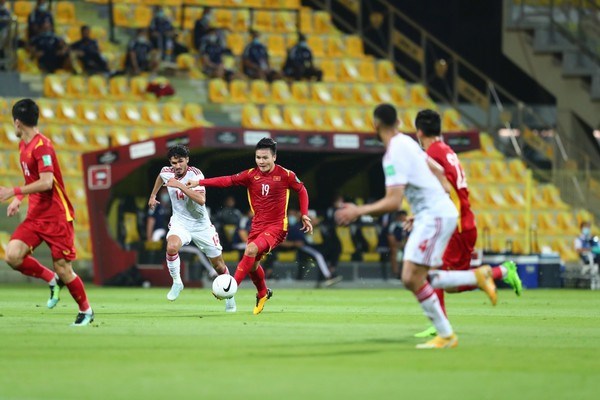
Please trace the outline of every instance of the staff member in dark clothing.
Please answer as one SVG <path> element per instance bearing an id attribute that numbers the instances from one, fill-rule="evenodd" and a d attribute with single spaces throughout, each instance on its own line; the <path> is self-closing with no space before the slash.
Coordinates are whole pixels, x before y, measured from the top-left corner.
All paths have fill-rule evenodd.
<path id="1" fill-rule="evenodd" d="M 314 78 L 320 82 L 322 79 L 322 71 L 314 66 L 312 52 L 307 43 L 306 38 L 303 34 L 298 34 L 298 43 L 290 49 L 288 51 L 286 60 L 283 69 L 283 74 L 287 77 L 297 80 L 310 79 Z"/>
<path id="2" fill-rule="evenodd" d="M 158 67 L 158 62 L 153 55 L 154 49 L 148 37 L 148 30 L 144 28 L 138 29 L 136 37 L 129 42 L 127 51 L 126 62 L 126 70 L 130 73 L 136 75 L 142 72 L 155 72 Z"/>
<path id="3" fill-rule="evenodd" d="M 242 57 L 243 71 L 246 76 L 251 79 L 257 79 L 266 80 L 270 82 L 280 78 L 278 72 L 270 68 L 268 50 L 266 46 L 260 42 L 259 33 L 254 30 L 250 31 L 251 40 L 245 48 Z"/>
<path id="4" fill-rule="evenodd" d="M 85 25 L 80 28 L 81 35 L 81 39 L 71 45 L 71 50 L 78 58 L 81 62 L 85 71 L 89 74 L 102 73 L 109 73 L 109 68 L 107 62 L 102 55 L 98 44 L 96 40 L 92 39 L 90 35 L 91 31 L 89 26 Z"/>
<path id="5" fill-rule="evenodd" d="M 30 52 L 37 61 L 40 69 L 46 72 L 52 73 L 59 69 L 70 69 L 69 56 L 69 48 L 63 39 L 53 33 L 50 21 L 46 21 L 42 27 L 42 31 L 30 43 L 31 47 Z"/>
<path id="6" fill-rule="evenodd" d="M 49 10 L 48 3 L 46 0 L 38 0 L 35 8 L 28 17 L 27 25 L 27 29 L 28 39 L 30 43 L 37 35 L 41 34 L 44 30 L 43 28 L 45 23 L 48 22 L 51 28 L 51 32 L 54 32 L 54 22 L 53 17 Z"/>

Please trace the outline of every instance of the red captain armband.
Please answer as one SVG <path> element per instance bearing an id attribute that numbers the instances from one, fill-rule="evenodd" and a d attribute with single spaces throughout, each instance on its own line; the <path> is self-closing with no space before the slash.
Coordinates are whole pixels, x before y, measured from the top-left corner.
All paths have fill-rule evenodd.
<path id="1" fill-rule="evenodd" d="M 14 187 L 13 186 L 14 196 L 20 197 L 18 196 L 22 197 L 23 196 L 21 187 Z"/>

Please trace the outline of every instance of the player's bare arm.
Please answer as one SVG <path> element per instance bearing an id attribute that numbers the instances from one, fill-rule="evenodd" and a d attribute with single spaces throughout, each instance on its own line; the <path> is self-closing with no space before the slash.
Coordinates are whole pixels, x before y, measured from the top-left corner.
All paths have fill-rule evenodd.
<path id="1" fill-rule="evenodd" d="M 204 192 L 197 191 L 192 189 L 192 188 L 187 186 L 180 181 L 175 178 L 172 178 L 167 181 L 166 185 L 167 187 L 176 188 L 180 190 L 193 201 L 201 205 L 204 205 L 206 201 L 206 197 Z"/>
<path id="2" fill-rule="evenodd" d="M 38 180 L 29 184 L 20 187 L 10 188 L 4 187 L 0 187 L 0 201 L 5 201 L 16 195 L 24 195 L 43 192 L 51 190 L 53 186 L 53 182 L 54 174 L 51 172 L 42 172 Z"/>
<path id="3" fill-rule="evenodd" d="M 148 205 L 151 210 L 155 210 L 154 209 L 158 203 L 159 205 L 160 203 L 156 198 L 158 192 L 163 185 L 163 181 L 159 174 L 155 181 L 154 186 L 149 198 Z"/>
<path id="4" fill-rule="evenodd" d="M 353 222 L 359 217 L 363 215 L 383 214 L 384 213 L 396 211 L 400 208 L 404 194 L 405 185 L 400 185 L 396 186 L 390 186 L 386 188 L 386 195 L 381 199 L 374 203 L 358 206 L 352 203 L 345 203 L 343 208 L 336 211 L 335 218 L 338 224 L 343 225 L 347 225 Z"/>
<path id="5" fill-rule="evenodd" d="M 430 157 L 427 157 L 427 163 L 431 171 L 436 177 L 439 181 L 446 192 L 451 194 L 452 186 L 446 177 L 445 172 L 442 166 Z"/>
<path id="6" fill-rule="evenodd" d="M 189 188 L 193 188 L 198 186 L 200 181 L 199 180 L 197 181 L 189 180 L 186 184 L 187 187 Z"/>

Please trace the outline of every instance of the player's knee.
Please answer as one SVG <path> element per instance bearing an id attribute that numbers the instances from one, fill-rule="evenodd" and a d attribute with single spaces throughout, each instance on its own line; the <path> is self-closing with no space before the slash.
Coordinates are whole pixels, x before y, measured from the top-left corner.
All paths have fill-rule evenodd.
<path id="1" fill-rule="evenodd" d="M 253 242 L 248 244 L 245 250 L 245 255 L 249 257 L 256 257 L 258 253 L 258 246 L 254 243 Z"/>
<path id="2" fill-rule="evenodd" d="M 71 263 L 65 260 L 59 260 L 54 262 L 54 269 L 56 273 L 63 282 L 67 283 L 71 282 L 75 275 L 74 271 L 73 271 Z"/>
<path id="3" fill-rule="evenodd" d="M 167 254 L 172 255 L 173 255 L 177 254 L 179 250 L 179 246 L 175 243 L 168 243 L 167 246 Z"/>
<path id="4" fill-rule="evenodd" d="M 18 268 L 23 262 L 23 260 L 25 256 L 19 249 L 9 245 L 7 247 L 5 256 L 5 260 L 9 266 L 13 269 L 18 269 Z"/>

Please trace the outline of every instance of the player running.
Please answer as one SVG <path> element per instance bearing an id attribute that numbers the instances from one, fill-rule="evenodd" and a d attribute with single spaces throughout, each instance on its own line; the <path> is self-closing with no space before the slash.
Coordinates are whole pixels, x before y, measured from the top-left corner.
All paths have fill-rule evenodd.
<path id="1" fill-rule="evenodd" d="M 443 142 L 441 135 L 441 120 L 439 114 L 432 110 L 422 110 L 416 115 L 415 125 L 417 129 L 417 137 L 428 156 L 443 168 L 444 174 L 450 186 L 450 195 L 459 213 L 458 227 L 451 237 L 442 259 L 443 261 L 442 270 L 469 270 L 472 255 L 477 239 L 477 230 L 474 216 L 469 203 L 469 195 L 466 177 L 458 157 L 450 147 Z M 492 276 L 494 280 L 502 279 L 520 296 L 522 289 L 522 284 L 517 272 L 515 262 L 507 261 L 498 266 L 492 268 Z M 462 286 L 445 290 L 450 293 L 456 293 L 475 290 L 478 286 Z M 415 335 L 415 337 L 435 336 L 436 332 L 435 327 L 431 327 Z M 444 296 L 444 289 L 435 289 L 439 299 L 442 310 L 446 315 Z"/>
<path id="2" fill-rule="evenodd" d="M 277 152 L 276 143 L 272 138 L 262 138 L 255 147 L 255 159 L 257 167 L 239 173 L 235 175 L 218 177 L 200 180 L 199 182 L 189 181 L 188 185 L 192 187 L 199 185 L 207 187 L 218 187 L 245 186 L 248 191 L 249 202 L 254 215 L 244 254 L 237 267 L 234 277 L 239 286 L 247 275 L 249 274 L 258 291 L 255 306 L 253 311 L 255 315 L 261 313 L 267 300 L 272 297 L 273 291 L 266 287 L 265 274 L 260 262 L 261 258 L 275 248 L 286 238 L 288 227 L 287 210 L 290 188 L 298 193 L 302 224 L 302 230 L 306 233 L 312 233 L 313 229 L 308 213 L 309 198 L 304 184 L 297 178 L 295 173 L 275 164 Z"/>
<path id="3" fill-rule="evenodd" d="M 25 186 L 10 188 L 0 187 L 0 201 L 5 201 L 15 196 L 7 209 L 7 216 L 11 217 L 17 214 L 24 195 L 29 195 L 29 205 L 25 219 L 14 231 L 6 249 L 6 261 L 10 267 L 25 275 L 45 280 L 50 285 L 50 296 L 46 306 L 51 309 L 58 303 L 60 288 L 66 286 L 79 307 L 79 312 L 72 326 L 87 326 L 94 320 L 94 314 L 89 304 L 83 282 L 72 269 L 72 261 L 76 259 L 73 222 L 74 218 L 74 210 L 67 196 L 60 168 L 52 142 L 40 133 L 37 126 L 40 111 L 37 105 L 32 99 L 21 99 L 13 105 L 12 112 L 16 134 L 21 140 L 19 144 L 20 163 L 25 179 Z M 43 242 L 50 247 L 53 262 L 54 272 L 44 266 L 30 254 Z"/>
<path id="4" fill-rule="evenodd" d="M 154 209 L 159 203 L 156 199 L 157 194 L 163 184 L 167 186 L 173 212 L 169 224 L 169 230 L 166 236 L 167 244 L 166 261 L 173 283 L 171 288 L 167 295 L 167 300 L 175 301 L 184 287 L 180 274 L 180 264 L 179 251 L 183 245 L 187 245 L 192 241 L 209 259 L 213 267 L 218 274 L 230 274 L 222 256 L 222 247 L 220 243 L 218 234 L 211 222 L 205 205 L 206 195 L 204 187 L 198 186 L 192 188 L 185 185 L 192 179 L 200 180 L 205 177 L 199 169 L 189 166 L 189 149 L 183 145 L 175 145 L 168 150 L 167 158 L 171 166 L 163 167 L 156 180 L 148 202 L 149 209 Z M 236 306 L 235 299 L 226 299 L 225 312 L 236 312 Z"/>
<path id="5" fill-rule="evenodd" d="M 467 271 L 429 271 L 442 265 L 442 256 L 449 240 L 456 227 L 458 213 L 441 183 L 443 175 L 439 169 L 431 163 L 424 152 L 413 139 L 397 131 L 399 121 L 395 107 L 389 104 L 381 104 L 374 110 L 374 124 L 378 137 L 384 144 L 386 151 L 383 160 L 386 190 L 385 197 L 373 203 L 360 206 L 348 204 L 336 212 L 336 221 L 341 224 L 348 224 L 365 214 L 392 212 L 398 210 L 405 194 L 415 216 L 412 231 L 405 247 L 402 280 L 406 288 L 412 291 L 419 302 L 425 314 L 433 323 L 439 335 L 433 339 L 416 347 L 420 349 L 452 348 L 458 346 L 458 339 L 441 307 L 433 288 L 448 288 L 463 285 L 477 285 L 496 303 L 496 288 L 491 275 L 491 267 L 483 267 Z"/>

